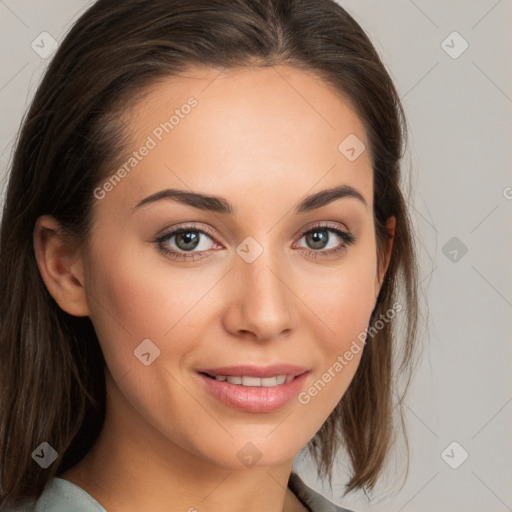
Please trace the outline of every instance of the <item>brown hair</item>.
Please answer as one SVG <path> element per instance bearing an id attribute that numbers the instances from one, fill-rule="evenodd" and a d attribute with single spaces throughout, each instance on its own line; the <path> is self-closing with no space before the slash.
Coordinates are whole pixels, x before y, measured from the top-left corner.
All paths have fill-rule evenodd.
<path id="1" fill-rule="evenodd" d="M 48 292 L 39 274 L 32 243 L 33 230 L 39 215 L 52 214 L 66 231 L 82 239 L 89 234 L 94 187 L 117 165 L 125 139 L 120 117 L 124 108 L 157 79 L 175 75 L 194 65 L 222 69 L 283 64 L 313 72 L 347 97 L 365 125 L 373 165 L 375 233 L 380 264 L 387 239 L 386 218 L 396 216 L 395 238 L 390 263 L 370 322 L 391 310 L 398 299 L 403 306 L 403 329 L 397 337 L 394 322 L 386 322 L 367 343 L 358 370 L 345 395 L 307 446 L 317 463 L 319 475 L 330 477 L 335 454 L 342 445 L 346 448 L 353 470 L 346 489 L 372 489 L 385 461 L 393 435 L 393 375 L 410 375 L 417 328 L 417 270 L 411 225 L 399 182 L 405 123 L 397 92 L 375 49 L 361 27 L 344 9 L 331 0 L 99 0 L 75 23 L 55 55 L 39 87 L 19 133 L 9 178 L 0 236 L 0 491 L 0 507 L 25 497 L 38 498 L 52 478 L 78 463 L 93 445 L 101 429 L 105 413 L 104 359 L 90 319 L 74 317 L 61 310 Z M 57 462 L 44 471 L 32 459 L 32 451 L 45 440 L 58 452 Z"/>

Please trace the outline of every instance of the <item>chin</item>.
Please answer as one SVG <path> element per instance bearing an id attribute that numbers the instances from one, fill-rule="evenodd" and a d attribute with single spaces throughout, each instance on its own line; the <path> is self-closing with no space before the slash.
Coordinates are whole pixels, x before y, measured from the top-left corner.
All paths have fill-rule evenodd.
<path id="1" fill-rule="evenodd" d="M 219 444 L 216 444 L 215 450 L 199 450 L 198 455 L 216 465 L 231 470 L 249 469 L 254 468 L 273 467 L 281 465 L 293 460 L 303 446 L 286 444 L 282 436 L 278 436 L 274 439 L 270 441 L 268 433 L 259 435 L 236 436 L 227 443 L 222 446 L 223 450 L 219 450 Z"/>

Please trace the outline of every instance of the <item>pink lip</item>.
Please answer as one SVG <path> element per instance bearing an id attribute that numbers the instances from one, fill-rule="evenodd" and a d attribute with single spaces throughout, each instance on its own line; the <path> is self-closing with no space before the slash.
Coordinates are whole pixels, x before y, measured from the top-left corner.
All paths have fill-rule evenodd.
<path id="1" fill-rule="evenodd" d="M 309 371 L 305 370 L 290 382 L 272 387 L 249 387 L 230 383 L 226 381 L 217 381 L 201 373 L 197 374 L 209 392 L 222 403 L 233 408 L 248 412 L 259 413 L 275 411 L 283 407 L 296 397 L 303 387 Z M 280 375 L 292 375 L 299 371 L 296 366 L 292 372 L 289 365 L 287 371 L 282 371 L 285 366 L 275 366 L 268 369 L 249 367 L 235 367 L 215 369 L 217 375 L 239 375 L 259 377 L 264 377 Z"/>

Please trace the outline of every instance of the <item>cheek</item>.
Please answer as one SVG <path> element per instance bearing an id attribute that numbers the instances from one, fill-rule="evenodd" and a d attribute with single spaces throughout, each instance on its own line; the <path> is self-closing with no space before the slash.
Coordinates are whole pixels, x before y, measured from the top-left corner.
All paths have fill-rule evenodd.
<path id="1" fill-rule="evenodd" d="M 315 312 L 316 320 L 312 320 L 314 343 L 311 347 L 311 353 L 318 356 L 315 372 L 298 398 L 299 405 L 307 410 L 310 417 L 322 422 L 326 420 L 346 392 L 358 368 L 363 351 L 368 323 L 374 304 L 375 261 L 370 257 L 348 263 L 336 273 L 332 272 L 329 280 L 324 281 L 324 286 L 308 290 L 304 297 L 304 301 Z M 313 425 L 312 436 L 316 427 Z"/>
<path id="2" fill-rule="evenodd" d="M 311 321 L 315 352 L 320 357 L 316 373 L 309 383 L 309 387 L 299 400 L 300 403 L 308 406 L 315 415 L 326 418 L 344 394 L 357 370 L 364 348 L 367 327 L 375 302 L 374 292 L 376 260 L 370 247 L 365 247 L 346 258 L 336 271 L 332 269 L 312 280 L 318 284 L 313 287 L 305 285 L 309 278 L 303 281 L 303 301 L 315 314 Z"/>
<path id="3" fill-rule="evenodd" d="M 324 270 L 314 276 L 302 277 L 303 301 L 315 314 L 320 322 L 325 324 L 324 333 L 327 328 L 329 343 L 334 339 L 336 345 L 343 344 L 368 326 L 368 321 L 375 304 L 375 268 L 376 260 L 370 251 L 359 255 L 354 252 L 339 268 Z"/>
<path id="4" fill-rule="evenodd" d="M 127 243 L 111 246 L 103 245 L 99 241 L 94 251 L 86 278 L 92 320 L 106 359 L 112 372 L 121 375 L 138 363 L 134 356 L 134 350 L 145 340 L 150 339 L 161 351 L 172 338 L 173 354 L 178 355 L 194 348 L 195 338 L 185 332 L 199 310 L 198 306 L 202 299 L 215 285 L 219 278 L 217 274 L 206 268 L 202 269 L 198 267 L 192 271 L 166 265 L 164 260 L 160 266 L 155 265 L 155 253 L 151 250 L 143 250 L 139 247 L 127 247 Z M 122 245 L 122 251 L 115 248 Z"/>
<path id="5" fill-rule="evenodd" d="M 353 325 L 357 325 L 367 320 L 373 307 L 373 277 L 364 273 L 358 274 L 341 271 L 338 276 L 330 278 L 322 291 L 308 291 L 307 295 L 310 306 L 327 325 L 335 332 L 341 332 Z"/>

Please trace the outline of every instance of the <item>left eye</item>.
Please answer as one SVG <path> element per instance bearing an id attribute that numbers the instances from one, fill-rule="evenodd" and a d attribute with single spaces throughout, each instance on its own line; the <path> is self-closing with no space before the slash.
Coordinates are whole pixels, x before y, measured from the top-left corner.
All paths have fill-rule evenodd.
<path id="1" fill-rule="evenodd" d="M 336 248 L 340 243 L 338 238 L 342 238 L 343 231 L 331 228 L 315 228 L 308 231 L 302 236 L 300 240 L 305 239 L 309 249 L 313 249 L 318 250 L 325 249 L 327 250 Z"/>

